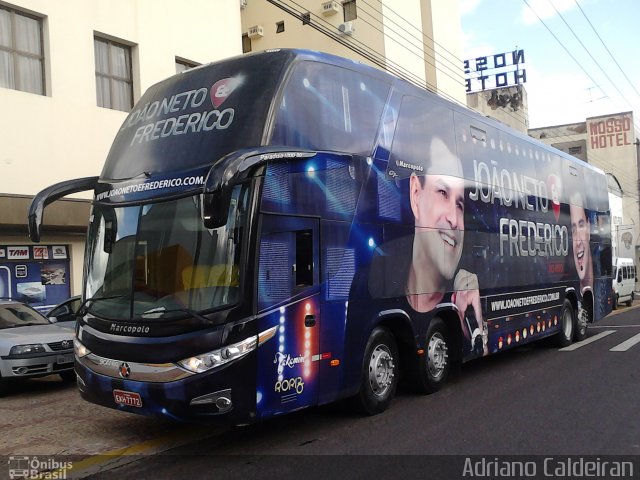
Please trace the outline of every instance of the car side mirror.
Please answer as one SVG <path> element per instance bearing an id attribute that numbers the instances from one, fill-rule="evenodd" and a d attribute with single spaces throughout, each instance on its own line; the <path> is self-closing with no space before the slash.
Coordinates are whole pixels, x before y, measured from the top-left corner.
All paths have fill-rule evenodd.
<path id="1" fill-rule="evenodd" d="M 52 317 L 48 317 L 49 322 L 53 324 L 57 323 L 58 321 L 57 317 L 53 316 Z"/>

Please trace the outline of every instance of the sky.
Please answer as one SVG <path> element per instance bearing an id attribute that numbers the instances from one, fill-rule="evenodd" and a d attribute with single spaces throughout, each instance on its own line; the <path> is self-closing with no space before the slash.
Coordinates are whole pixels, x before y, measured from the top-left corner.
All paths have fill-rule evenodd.
<path id="1" fill-rule="evenodd" d="M 472 59 L 520 49 L 524 50 L 526 77 L 525 87 L 528 98 L 530 128 L 582 122 L 588 117 L 633 111 L 636 128 L 640 131 L 640 0 L 459 0 L 463 35 L 463 59 Z"/>

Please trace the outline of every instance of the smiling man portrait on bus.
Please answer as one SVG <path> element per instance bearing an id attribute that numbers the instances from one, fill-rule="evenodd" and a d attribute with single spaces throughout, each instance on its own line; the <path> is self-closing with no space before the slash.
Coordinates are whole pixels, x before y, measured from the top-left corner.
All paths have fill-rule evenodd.
<path id="1" fill-rule="evenodd" d="M 464 178 L 460 161 L 440 137 L 432 137 L 428 157 L 430 163 L 425 175 L 420 176 L 412 174 L 409 180 L 409 199 L 415 222 L 415 231 L 412 249 L 412 258 L 406 282 L 407 301 L 416 312 L 430 312 L 445 300 L 448 283 L 453 279 L 453 292 L 451 302 L 455 304 L 459 312 L 462 330 L 470 343 L 473 336 L 480 335 L 484 340 L 483 354 L 488 353 L 477 275 L 461 269 L 456 272 L 462 253 L 464 238 Z M 475 318 L 478 330 L 473 335 L 474 325 L 469 324 L 467 317 L 470 308 Z"/>
<path id="2" fill-rule="evenodd" d="M 580 281 L 580 292 L 582 296 L 588 290 L 592 290 L 593 286 L 593 266 L 591 256 L 590 243 L 591 223 L 585 209 L 583 199 L 580 193 L 576 192 L 571 196 L 570 203 L 571 232 L 574 264 Z"/>
<path id="3" fill-rule="evenodd" d="M 464 338 L 465 351 L 478 355 L 488 355 L 488 334 L 481 307 L 479 284 L 477 275 L 459 267 L 464 245 L 465 182 L 460 159 L 454 153 L 455 147 L 448 145 L 439 134 L 426 139 L 427 149 L 421 152 L 420 163 L 402 160 L 390 162 L 395 169 L 390 175 L 396 177 L 401 187 L 402 197 L 409 205 L 408 222 L 415 224 L 412 233 L 385 242 L 376 249 L 368 277 L 368 291 L 372 299 L 393 298 L 403 298 L 405 311 L 410 312 L 413 322 L 428 322 L 437 306 L 442 304 L 453 303 L 457 309 Z"/>

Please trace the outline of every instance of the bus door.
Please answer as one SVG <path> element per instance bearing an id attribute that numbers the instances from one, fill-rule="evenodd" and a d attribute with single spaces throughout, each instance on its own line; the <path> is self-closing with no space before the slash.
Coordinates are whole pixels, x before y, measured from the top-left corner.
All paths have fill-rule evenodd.
<path id="1" fill-rule="evenodd" d="M 318 218 L 284 216 L 280 215 L 263 215 L 259 243 L 258 262 L 259 266 L 257 286 L 259 332 L 276 327 L 276 335 L 258 348 L 257 403 L 256 408 L 258 417 L 265 417 L 316 404 L 318 395 L 319 336 L 321 316 L 320 305 L 319 222 Z"/>

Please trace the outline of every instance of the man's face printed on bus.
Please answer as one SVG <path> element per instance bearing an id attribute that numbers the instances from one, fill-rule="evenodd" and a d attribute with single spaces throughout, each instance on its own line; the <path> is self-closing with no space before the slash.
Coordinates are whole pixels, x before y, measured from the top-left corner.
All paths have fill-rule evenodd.
<path id="1" fill-rule="evenodd" d="M 419 248 L 414 249 L 414 254 L 420 257 L 413 259 L 415 264 L 437 271 L 444 279 L 449 280 L 453 278 L 462 253 L 464 234 L 464 181 L 461 174 L 461 165 L 459 160 L 439 138 L 433 138 L 430 148 L 431 164 L 437 166 L 428 168 L 426 175 L 422 177 L 412 176 L 410 182 L 411 205 L 415 219 L 415 241 Z"/>
<path id="2" fill-rule="evenodd" d="M 576 268 L 580 280 L 583 281 L 588 271 L 590 259 L 590 224 L 585 214 L 584 208 L 572 204 L 570 207 L 573 255 Z"/>

